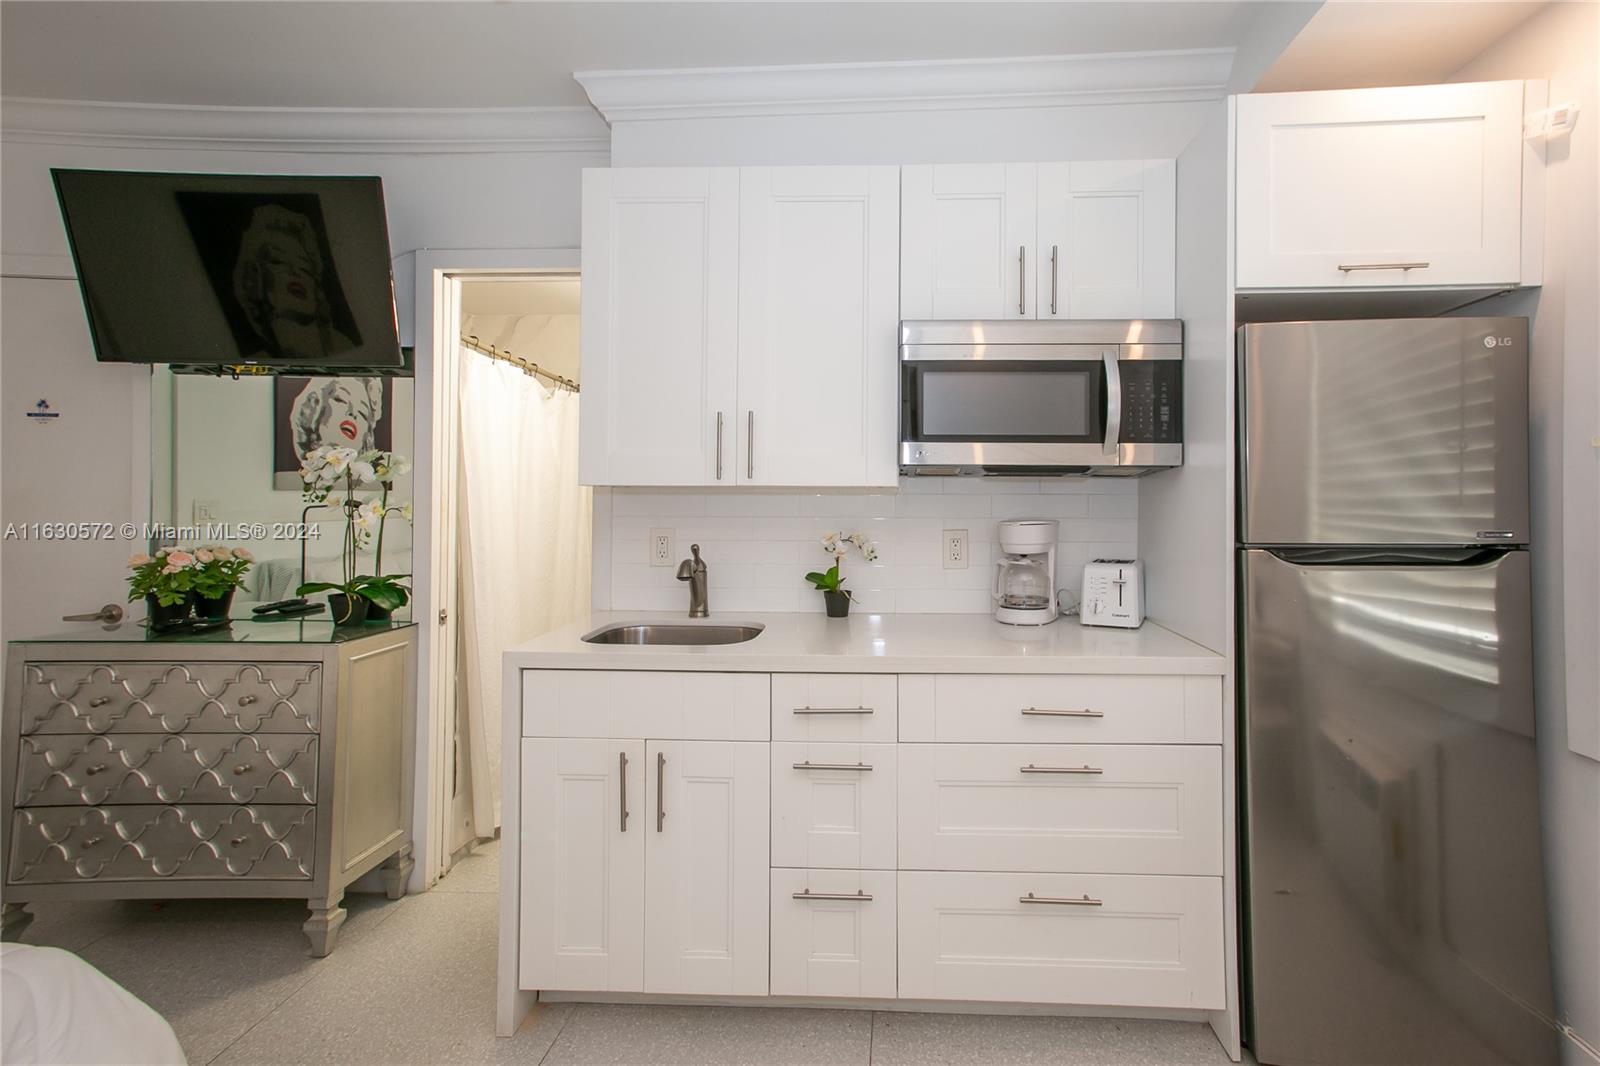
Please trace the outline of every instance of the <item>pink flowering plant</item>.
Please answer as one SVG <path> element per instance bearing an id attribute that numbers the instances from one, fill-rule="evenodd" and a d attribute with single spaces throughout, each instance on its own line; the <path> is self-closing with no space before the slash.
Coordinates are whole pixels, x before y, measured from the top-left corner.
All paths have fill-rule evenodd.
<path id="1" fill-rule="evenodd" d="M 231 548 L 220 544 L 198 548 L 193 552 L 196 564 L 194 568 L 193 587 L 205 599 L 220 600 L 234 589 L 242 585 L 244 575 L 254 561 L 250 552 L 243 548 Z"/>
<path id="2" fill-rule="evenodd" d="M 253 562 L 253 556 L 245 549 L 215 545 L 190 550 L 181 548 L 161 549 L 154 554 L 137 553 L 129 558 L 129 602 L 153 595 L 161 606 L 176 606 L 192 592 L 217 600 L 242 583 L 243 574 Z"/>

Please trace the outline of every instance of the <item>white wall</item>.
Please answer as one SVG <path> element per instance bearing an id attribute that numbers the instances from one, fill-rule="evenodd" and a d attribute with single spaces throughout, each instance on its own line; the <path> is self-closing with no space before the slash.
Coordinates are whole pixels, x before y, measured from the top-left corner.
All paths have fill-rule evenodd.
<path id="1" fill-rule="evenodd" d="M 1475 305 L 1469 313 L 1532 316 L 1530 395 L 1536 707 L 1540 744 L 1544 838 L 1559 1014 L 1591 1051 L 1600 1045 L 1600 763 L 1574 749 L 1594 754 L 1600 719 L 1600 459 L 1589 439 L 1600 430 L 1600 271 L 1600 237 L 1599 98 L 1600 9 L 1589 3 L 1553 3 L 1458 71 L 1452 81 L 1550 78 L 1550 102 L 1577 101 L 1581 115 L 1571 138 L 1548 145 L 1544 287 Z M 1570 1062 L 1591 1061 L 1575 1044 L 1568 1047 Z"/>

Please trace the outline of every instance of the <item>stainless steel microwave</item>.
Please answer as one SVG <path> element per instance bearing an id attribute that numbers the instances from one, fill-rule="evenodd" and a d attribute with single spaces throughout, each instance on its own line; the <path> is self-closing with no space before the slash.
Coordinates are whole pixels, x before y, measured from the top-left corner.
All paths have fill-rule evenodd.
<path id="1" fill-rule="evenodd" d="M 1032 475 L 1077 474 L 1131 476 L 1182 465 L 1183 326 L 1179 320 L 1000 321 L 902 321 L 900 331 L 901 417 L 899 468 L 907 475 Z"/>

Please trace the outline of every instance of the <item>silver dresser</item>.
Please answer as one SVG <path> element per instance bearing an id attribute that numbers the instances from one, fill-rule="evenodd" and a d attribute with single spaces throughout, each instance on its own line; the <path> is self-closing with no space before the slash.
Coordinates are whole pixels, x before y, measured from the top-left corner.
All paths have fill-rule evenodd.
<path id="1" fill-rule="evenodd" d="M 390 899 L 401 895 L 411 869 L 412 765 L 416 629 L 408 622 L 339 629 L 323 619 L 236 620 L 228 630 L 185 638 L 152 637 L 135 624 L 10 644 L 4 692 L 3 763 L 10 776 L 0 791 L 5 939 L 13 939 L 30 919 L 25 904 L 35 900 L 206 897 L 306 898 L 312 914 L 303 926 L 316 956 L 329 954 L 346 913 L 340 904 L 348 885 L 379 867 Z"/>

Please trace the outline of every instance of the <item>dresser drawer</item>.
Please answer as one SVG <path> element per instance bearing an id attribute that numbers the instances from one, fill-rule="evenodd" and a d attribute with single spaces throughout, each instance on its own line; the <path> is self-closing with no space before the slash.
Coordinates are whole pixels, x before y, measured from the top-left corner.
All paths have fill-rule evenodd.
<path id="1" fill-rule="evenodd" d="M 771 699 L 772 715 L 772 738 L 776 741 L 835 741 L 856 743 L 893 742 L 897 739 L 897 678 L 892 675 L 826 674 L 777 674 L 772 677 Z"/>
<path id="2" fill-rule="evenodd" d="M 523 670 L 522 735 L 532 737 L 685 739 L 767 741 L 770 729 L 770 677 L 766 674 L 683 672 Z"/>
<path id="3" fill-rule="evenodd" d="M 1224 1008 L 1224 904 L 1221 878 L 1202 877 L 901 872 L 898 882 L 898 994 L 902 998 L 1200 1009 Z"/>
<path id="4" fill-rule="evenodd" d="M 18 806 L 191 803 L 269 803 L 312 804 L 316 802 L 319 736 L 312 734 L 190 734 L 149 733 L 39 734 L 20 737 L 16 800 Z"/>
<path id="5" fill-rule="evenodd" d="M 309 880 L 313 877 L 316 807 L 294 805 L 137 805 L 94 807 L 38 807 L 18 809 L 13 815 L 8 861 L 8 882 L 15 884 L 204 880 Z"/>
<path id="6" fill-rule="evenodd" d="M 1075 745 L 908 745 L 899 748 L 899 867 L 914 870 L 1011 870 L 1220 875 L 1223 871 L 1222 786 L 1221 749 L 1215 746 Z"/>
<path id="7" fill-rule="evenodd" d="M 771 746 L 771 861 L 774 866 L 893 870 L 896 865 L 896 745 L 774 742 Z"/>
<path id="8" fill-rule="evenodd" d="M 896 994 L 896 874 L 892 871 L 772 869 L 771 874 L 771 994 L 821 997 L 894 998 Z"/>
<path id="9" fill-rule="evenodd" d="M 321 665 L 314 663 L 160 662 L 27 662 L 23 672 L 21 734 L 152 733 L 213 732 L 242 733 L 318 733 L 321 692 Z"/>
<path id="10" fill-rule="evenodd" d="M 1221 678 L 1215 677 L 1067 675 L 902 675 L 899 680 L 899 738 L 909 742 L 947 742 L 1186 743 L 1221 744 L 1223 729 Z"/>

